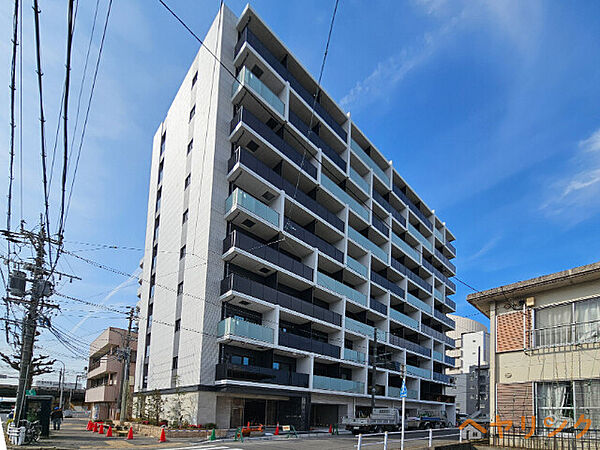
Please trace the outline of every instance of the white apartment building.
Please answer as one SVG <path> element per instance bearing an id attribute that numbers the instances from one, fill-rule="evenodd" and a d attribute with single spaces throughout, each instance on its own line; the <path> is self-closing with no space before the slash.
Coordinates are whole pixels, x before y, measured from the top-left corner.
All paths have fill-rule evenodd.
<path id="1" fill-rule="evenodd" d="M 453 368 L 446 369 L 447 375 L 454 375 L 464 373 L 469 373 L 471 366 L 477 366 L 479 361 L 482 366 L 489 364 L 490 335 L 486 326 L 472 319 L 455 315 L 448 315 L 455 323 L 455 329 L 447 332 L 447 336 L 454 340 L 455 344 L 455 348 L 447 351 L 447 355 L 454 358 L 455 364 Z"/>

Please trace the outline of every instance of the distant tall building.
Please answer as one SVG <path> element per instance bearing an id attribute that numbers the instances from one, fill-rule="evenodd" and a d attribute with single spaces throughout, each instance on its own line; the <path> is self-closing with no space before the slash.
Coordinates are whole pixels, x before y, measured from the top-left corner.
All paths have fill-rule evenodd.
<path id="1" fill-rule="evenodd" d="M 127 339 L 127 330 L 113 327 L 109 327 L 100 334 L 90 345 L 90 355 L 88 364 L 87 383 L 85 394 L 85 403 L 90 406 L 92 417 L 96 420 L 118 419 L 117 411 L 119 404 L 125 363 L 119 350 L 124 350 L 128 344 Z M 129 377 L 130 390 L 133 386 L 134 382 L 137 341 L 137 335 L 132 332 L 132 338 L 129 344 L 131 351 L 130 378 Z"/>
<path id="2" fill-rule="evenodd" d="M 342 416 L 352 416 L 370 408 L 370 393 L 375 390 L 377 407 L 399 406 L 403 370 L 406 366 L 409 415 L 425 410 L 454 418 L 454 398 L 444 392 L 452 380 L 443 371 L 455 363 L 446 353 L 455 343 L 445 332 L 454 328 L 454 321 L 446 315 L 456 309 L 450 295 L 455 293 L 453 233 L 408 185 L 390 162 L 327 93 L 318 89 L 317 82 L 249 6 L 239 18 L 223 6 L 203 42 L 220 60 L 220 65 L 206 49 L 200 49 L 154 139 L 140 305 L 140 348 L 135 389 L 138 397 L 157 390 L 167 398 L 182 391 L 193 406 L 186 419 L 198 423 L 216 422 L 220 427 L 235 427 L 249 422 L 291 424 L 299 428 L 339 422 Z"/>

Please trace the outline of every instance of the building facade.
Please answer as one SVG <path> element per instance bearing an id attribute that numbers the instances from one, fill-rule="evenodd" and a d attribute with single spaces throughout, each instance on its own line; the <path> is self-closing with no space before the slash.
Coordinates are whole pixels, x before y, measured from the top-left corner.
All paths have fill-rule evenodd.
<path id="1" fill-rule="evenodd" d="M 567 431 L 574 426 L 581 415 L 591 420 L 591 429 L 600 430 L 600 364 L 596 364 L 600 346 L 600 262 L 468 295 L 467 300 L 490 318 L 491 334 L 490 382 L 493 389 L 490 398 L 490 416 L 512 421 L 516 429 L 521 429 L 521 417 L 525 417 L 526 431 L 530 431 L 535 416 L 535 434 L 547 434 L 554 430 L 544 423 L 545 417 L 551 417 L 551 422 L 559 424 L 566 420 Z"/>
<path id="2" fill-rule="evenodd" d="M 91 343 L 87 377 L 87 385 L 85 393 L 85 403 L 89 406 L 94 420 L 117 420 L 119 403 L 125 363 L 123 357 L 123 352 L 128 345 L 131 352 L 131 359 L 129 379 L 130 391 L 133 391 L 134 382 L 137 341 L 137 335 L 133 332 L 130 339 L 127 338 L 127 330 L 114 327 L 110 327 L 104 331 Z"/>
<path id="3" fill-rule="evenodd" d="M 453 234 L 409 186 L 391 164 L 328 95 L 249 6 L 238 18 L 224 5 L 209 30 L 200 49 L 154 138 L 143 273 L 139 293 L 141 350 L 138 356 L 136 391 L 138 398 L 158 389 L 168 402 L 179 394 L 187 396 L 186 420 L 197 423 L 216 422 L 219 427 L 236 427 L 248 422 L 293 424 L 297 428 L 334 423 L 369 409 L 371 389 L 375 390 L 377 406 L 399 406 L 403 372 L 405 367 L 409 415 L 429 410 L 454 420 L 454 399 L 445 393 L 452 379 L 443 372 L 455 362 L 445 354 L 455 343 L 445 332 L 455 327 L 447 313 L 455 311 L 454 294 Z M 369 369 L 376 364 L 374 377 Z"/>

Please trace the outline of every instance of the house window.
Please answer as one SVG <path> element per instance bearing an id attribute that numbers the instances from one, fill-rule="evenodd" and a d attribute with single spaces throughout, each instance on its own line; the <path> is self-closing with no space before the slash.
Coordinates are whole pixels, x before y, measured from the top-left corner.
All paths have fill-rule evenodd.
<path id="1" fill-rule="evenodd" d="M 189 185 L 191 181 L 191 174 L 187 176 L 184 182 L 184 189 L 188 189 L 187 188 Z"/>
<path id="2" fill-rule="evenodd" d="M 191 87 L 194 87 L 197 81 L 198 76 L 198 72 L 196 71 L 192 79 L 192 82 Z"/>
<path id="3" fill-rule="evenodd" d="M 189 120 L 191 121 L 195 114 L 195 104 L 190 111 L 189 116 Z"/>
<path id="4" fill-rule="evenodd" d="M 543 308 L 535 310 L 535 327 L 533 341 L 534 347 L 548 347 L 560 345 L 578 344 L 594 342 L 600 342 L 600 297 Z"/>
<path id="5" fill-rule="evenodd" d="M 182 217 L 182 224 L 185 224 L 188 220 L 189 211 L 190 210 L 186 209 L 183 214 Z"/>
<path id="6" fill-rule="evenodd" d="M 189 141 L 187 148 L 187 154 L 188 154 L 192 151 L 193 145 L 193 139 Z"/>
<path id="7" fill-rule="evenodd" d="M 186 255 L 186 247 L 184 244 L 184 246 L 180 248 L 180 256 L 179 254 L 180 260 L 184 258 Z"/>
<path id="8" fill-rule="evenodd" d="M 177 295 L 179 295 L 183 294 L 183 283 L 184 285 L 183 281 L 179 283 L 177 289 Z"/>

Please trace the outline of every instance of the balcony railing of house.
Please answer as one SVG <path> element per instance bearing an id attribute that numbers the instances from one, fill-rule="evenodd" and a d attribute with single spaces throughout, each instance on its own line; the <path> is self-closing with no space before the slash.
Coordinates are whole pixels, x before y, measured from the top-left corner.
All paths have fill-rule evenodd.
<path id="1" fill-rule="evenodd" d="M 353 350 L 352 349 L 344 348 L 343 351 L 343 359 L 355 362 L 362 364 L 364 364 L 366 360 L 366 357 L 364 353 Z"/>
<path id="2" fill-rule="evenodd" d="M 410 365 L 406 365 L 406 371 L 408 375 L 417 376 L 423 378 L 430 379 L 431 377 L 431 371 L 428 369 L 417 367 Z"/>
<path id="3" fill-rule="evenodd" d="M 248 365 L 242 365 L 227 363 L 220 363 L 216 365 L 216 380 L 233 380 L 252 381 L 260 383 L 268 383 L 291 386 L 308 388 L 309 384 L 309 375 L 301 373 L 273 369 L 273 368 Z"/>
<path id="4" fill-rule="evenodd" d="M 432 289 L 432 286 L 418 275 L 409 269 L 403 264 L 394 258 L 391 258 L 392 267 L 404 275 L 413 282 L 425 290 L 426 292 L 431 293 Z"/>
<path id="5" fill-rule="evenodd" d="M 387 315 L 387 306 L 384 304 L 372 298 L 370 300 L 370 308 L 384 315 Z"/>
<path id="6" fill-rule="evenodd" d="M 445 343 L 447 338 L 445 334 L 434 329 L 426 325 L 422 324 L 421 325 L 421 329 L 425 334 Z"/>
<path id="7" fill-rule="evenodd" d="M 313 388 L 317 389 L 355 393 L 361 394 L 364 393 L 364 383 L 362 382 L 329 377 L 317 375 L 313 375 Z"/>
<path id="8" fill-rule="evenodd" d="M 290 85 L 307 104 L 316 111 L 319 116 L 338 134 L 342 141 L 346 142 L 347 138 L 347 134 L 343 129 L 330 115 L 319 102 L 315 102 L 314 96 L 312 96 L 268 49 L 264 45 L 247 27 L 241 33 L 240 38 L 237 43 L 234 50 L 234 57 L 238 54 L 244 42 L 248 42 L 261 57 L 284 79 L 290 82 Z"/>
<path id="9" fill-rule="evenodd" d="M 444 264 L 451 269 L 453 273 L 456 273 L 456 268 L 454 264 L 444 255 L 436 248 L 434 248 L 434 253 L 436 257 L 441 260 Z"/>
<path id="10" fill-rule="evenodd" d="M 352 167 L 350 167 L 349 171 L 350 175 L 349 179 L 351 179 L 363 189 L 366 193 L 370 193 L 370 186 L 368 182 L 364 180 L 362 176 Z"/>
<path id="11" fill-rule="evenodd" d="M 234 291 L 254 297 L 261 300 L 287 308 L 292 310 L 341 327 L 341 315 L 337 313 L 324 308 L 265 285 L 241 276 L 237 274 L 230 274 L 221 281 L 221 295 L 229 291 Z"/>
<path id="12" fill-rule="evenodd" d="M 412 342 L 408 340 L 394 335 L 390 333 L 389 336 L 389 343 L 419 354 L 429 357 L 431 356 L 431 349 L 429 349 L 416 343 Z"/>
<path id="13" fill-rule="evenodd" d="M 367 267 L 348 255 L 346 261 L 346 265 L 355 272 L 361 275 L 366 278 L 368 272 Z"/>
<path id="14" fill-rule="evenodd" d="M 422 264 L 423 262 L 423 266 L 431 272 L 439 279 L 445 283 L 449 286 L 455 291 L 456 289 L 455 283 L 453 282 L 439 270 L 432 265 L 431 263 L 424 259 L 423 258 Z"/>
<path id="15" fill-rule="evenodd" d="M 351 138 L 351 148 L 366 165 L 372 169 L 374 174 L 375 174 L 384 182 L 385 186 L 389 186 L 390 182 L 389 177 L 385 174 L 384 170 L 380 168 L 370 156 Z"/>
<path id="16" fill-rule="evenodd" d="M 388 386 L 388 396 L 398 398 L 400 398 L 401 388 L 392 386 Z M 414 389 L 407 389 L 407 398 L 412 399 L 418 399 L 418 391 Z"/>
<path id="17" fill-rule="evenodd" d="M 285 106 L 283 101 L 253 73 L 244 66 L 238 75 L 232 86 L 232 95 L 234 95 L 241 86 L 243 84 L 250 87 L 268 104 L 280 114 L 283 116 L 285 112 Z"/>
<path id="18" fill-rule="evenodd" d="M 406 299 L 408 303 L 417 308 L 431 315 L 432 309 L 432 307 L 428 304 L 419 299 L 413 295 L 409 293 L 407 293 Z"/>
<path id="19" fill-rule="evenodd" d="M 445 355 L 444 356 L 444 362 L 449 365 L 453 367 L 455 366 L 455 358 Z"/>
<path id="20" fill-rule="evenodd" d="M 225 205 L 225 209 L 226 213 L 237 207 L 240 207 L 262 218 L 277 228 L 279 225 L 279 213 L 251 195 L 239 188 L 236 188 L 226 200 Z"/>
<path id="21" fill-rule="evenodd" d="M 346 297 L 364 306 L 367 306 L 367 299 L 366 295 L 347 285 L 321 272 L 317 272 L 317 284 L 338 294 Z"/>
<path id="22" fill-rule="evenodd" d="M 360 245 L 367 250 L 369 250 L 376 256 L 383 261 L 387 263 L 388 259 L 388 256 L 386 252 L 368 238 L 363 235 L 352 227 L 348 227 L 348 237 Z"/>
<path id="23" fill-rule="evenodd" d="M 425 215 L 408 197 L 397 185 L 393 185 L 393 190 L 396 195 L 403 201 L 407 204 L 408 208 L 422 221 L 425 226 L 431 230 L 433 229 L 433 225 L 430 221 Z"/>
<path id="24" fill-rule="evenodd" d="M 371 270 L 371 280 L 379 285 L 385 289 L 390 291 L 400 298 L 405 298 L 405 291 L 399 286 L 394 283 L 383 276 Z"/>
<path id="25" fill-rule="evenodd" d="M 302 241 L 315 248 L 319 249 L 322 253 L 326 254 L 341 263 L 343 263 L 344 253 L 332 244 L 331 244 L 303 227 L 290 219 L 286 217 L 284 220 L 284 230 Z"/>
<path id="26" fill-rule="evenodd" d="M 454 329 L 455 327 L 455 321 L 451 319 L 445 314 L 434 308 L 433 313 L 434 311 L 434 317 L 441 321 L 450 327 Z"/>
<path id="27" fill-rule="evenodd" d="M 371 218 L 371 222 L 374 228 L 376 229 L 385 236 L 388 237 L 389 235 L 389 230 L 388 226 L 373 213 Z"/>
<path id="28" fill-rule="evenodd" d="M 433 374 L 433 378 L 434 380 L 449 384 L 452 384 L 452 377 L 434 371 Z"/>
<path id="29" fill-rule="evenodd" d="M 398 210 L 397 210 L 380 194 L 373 188 L 372 194 L 374 199 L 399 222 L 404 226 L 406 226 L 406 220 L 401 214 Z"/>
<path id="30" fill-rule="evenodd" d="M 362 322 L 360 322 L 349 317 L 345 317 L 345 328 L 352 331 L 357 333 L 362 334 L 371 338 L 374 338 L 375 331 L 374 327 Z M 381 339 L 384 333 L 378 330 L 378 339 Z"/>
<path id="31" fill-rule="evenodd" d="M 446 305 L 447 305 L 454 310 L 456 310 L 456 303 L 451 299 L 447 297 L 446 297 L 445 301 Z"/>
<path id="32" fill-rule="evenodd" d="M 390 318 L 406 326 L 410 327 L 414 329 L 419 330 L 419 322 L 405 314 L 402 313 L 390 307 Z"/>
<path id="33" fill-rule="evenodd" d="M 247 321 L 229 317 L 218 323 L 217 331 L 218 337 L 223 337 L 234 336 L 247 338 L 269 343 L 273 344 L 274 340 L 274 334 L 273 329 Z"/>
<path id="34" fill-rule="evenodd" d="M 586 322 L 572 323 L 543 328 L 534 329 L 526 331 L 527 348 L 549 348 L 570 345 L 579 345 L 600 342 L 600 320 L 595 320 Z"/>
<path id="35" fill-rule="evenodd" d="M 334 182 L 330 178 L 323 174 L 321 174 L 321 182 L 322 186 L 328 190 L 338 199 L 349 206 L 351 210 L 368 222 L 369 218 L 369 214 L 366 208 Z"/>
<path id="36" fill-rule="evenodd" d="M 279 331 L 279 345 L 283 346 L 320 354 L 336 358 L 340 358 L 340 347 L 324 342 L 307 337 L 298 335 L 288 332 L 283 332 Z"/>
<path id="37" fill-rule="evenodd" d="M 445 246 L 446 244 L 447 248 L 451 250 L 452 254 L 456 256 L 456 248 L 448 241 L 446 241 Z"/>
<path id="38" fill-rule="evenodd" d="M 396 245 L 401 248 L 404 253 L 413 259 L 418 263 L 422 262 L 421 261 L 421 256 L 420 252 L 411 246 L 400 237 L 396 233 L 392 232 L 392 242 Z"/>

